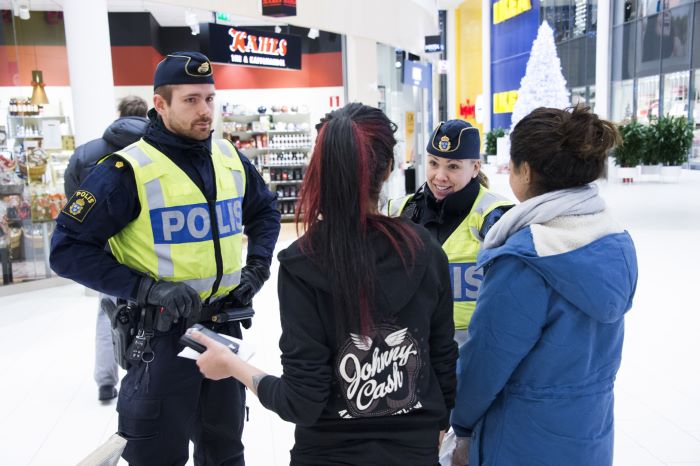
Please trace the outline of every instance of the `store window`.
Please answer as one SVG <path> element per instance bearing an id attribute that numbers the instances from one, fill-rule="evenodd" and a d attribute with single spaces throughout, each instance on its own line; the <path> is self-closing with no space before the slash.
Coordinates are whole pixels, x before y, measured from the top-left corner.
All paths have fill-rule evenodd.
<path id="1" fill-rule="evenodd" d="M 663 32 L 664 16 L 660 14 L 656 14 L 647 17 L 637 22 L 637 42 L 639 45 L 637 48 L 637 66 L 636 70 L 638 76 L 646 76 L 660 73 L 660 60 L 662 56 L 662 36 Z M 666 55 L 665 50 L 663 55 Z"/>
<path id="2" fill-rule="evenodd" d="M 662 38 L 661 47 L 662 71 L 667 73 L 672 71 L 687 70 L 690 68 L 690 60 L 691 56 L 690 49 L 692 30 L 691 31 L 693 11 L 692 6 L 682 6 L 665 11 L 658 16 L 662 18 Z"/>
<path id="3" fill-rule="evenodd" d="M 641 122 L 648 122 L 651 117 L 659 116 L 659 88 L 660 80 L 658 75 L 656 76 L 650 76 L 639 79 L 637 85 L 637 119 Z"/>
<path id="4" fill-rule="evenodd" d="M 694 12 L 692 24 L 693 24 L 692 50 L 692 68 L 700 68 L 700 2 L 694 4 Z"/>
<path id="5" fill-rule="evenodd" d="M 664 75 L 664 83 L 663 90 L 664 94 L 663 103 L 663 112 L 665 115 L 678 116 L 688 116 L 689 100 L 690 71 L 683 71 L 681 72 L 672 73 Z"/>
<path id="6" fill-rule="evenodd" d="M 634 114 L 634 81 L 630 78 L 629 80 L 619 81 L 613 81 L 612 86 L 612 104 L 611 115 L 613 121 L 620 122 L 630 120 Z"/>
<path id="7" fill-rule="evenodd" d="M 586 91 L 586 87 L 578 87 L 570 89 L 571 94 L 570 99 L 572 105 L 585 105 L 587 100 Z"/>
<path id="8" fill-rule="evenodd" d="M 612 80 L 624 80 L 633 78 L 635 70 L 635 53 L 636 47 L 635 40 L 635 23 L 631 23 L 614 27 L 613 33 L 612 66 Z"/>
<path id="9" fill-rule="evenodd" d="M 74 146 L 70 118 L 66 110 L 71 108 L 63 18 L 61 11 L 30 11 L 27 18 L 14 16 L 11 11 L 2 11 L 1 44 L 7 53 L 0 55 L 0 261 L 3 285 L 50 277 L 52 273 L 48 265 L 49 242 L 55 219 L 66 200 L 63 190 L 63 173 Z"/>
<path id="10" fill-rule="evenodd" d="M 618 1 L 612 2 L 613 6 L 613 24 L 618 25 L 636 19 L 637 15 L 637 0 L 622 0 Z"/>

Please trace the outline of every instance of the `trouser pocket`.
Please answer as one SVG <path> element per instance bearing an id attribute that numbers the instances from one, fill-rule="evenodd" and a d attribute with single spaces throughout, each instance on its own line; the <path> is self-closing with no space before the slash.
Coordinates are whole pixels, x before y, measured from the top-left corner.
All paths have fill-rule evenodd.
<path id="1" fill-rule="evenodd" d="M 146 440 L 157 438 L 160 435 L 158 421 L 161 409 L 161 401 L 144 399 L 143 400 L 120 398 L 117 405 L 117 411 L 119 414 L 118 429 L 120 434 L 129 441 Z"/>

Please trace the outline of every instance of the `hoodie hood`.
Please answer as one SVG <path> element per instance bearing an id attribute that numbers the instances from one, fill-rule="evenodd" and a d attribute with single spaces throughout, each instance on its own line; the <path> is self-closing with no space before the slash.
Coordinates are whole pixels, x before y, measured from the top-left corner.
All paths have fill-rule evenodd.
<path id="1" fill-rule="evenodd" d="M 106 130 L 103 135 L 103 139 L 115 147 L 122 148 L 127 146 L 139 140 L 145 134 L 149 121 L 146 117 L 129 116 L 116 119 Z"/>
<path id="2" fill-rule="evenodd" d="M 406 268 L 398 255 L 384 235 L 376 231 L 371 231 L 368 236 L 368 243 L 372 244 L 375 254 L 376 277 L 382 277 L 376 288 L 376 305 L 382 309 L 396 311 L 404 307 L 418 291 L 431 260 L 430 254 L 426 248 L 420 248 L 416 250 L 416 256 L 412 267 Z M 327 274 L 323 273 L 311 259 L 301 252 L 298 240 L 277 255 L 281 267 L 285 268 L 288 272 L 316 288 L 329 293 L 333 292 L 330 281 Z M 424 244 L 433 241 L 426 229 L 413 226 Z"/>
<path id="3" fill-rule="evenodd" d="M 638 271 L 635 248 L 630 235 L 625 231 L 617 231 L 610 223 L 606 213 L 593 215 L 564 217 L 543 225 L 531 225 L 515 233 L 500 247 L 484 250 L 478 255 L 478 265 L 487 267 L 501 256 L 515 256 L 537 271 L 551 288 L 581 311 L 600 323 L 611 323 L 620 320 L 630 308 L 636 288 Z"/>

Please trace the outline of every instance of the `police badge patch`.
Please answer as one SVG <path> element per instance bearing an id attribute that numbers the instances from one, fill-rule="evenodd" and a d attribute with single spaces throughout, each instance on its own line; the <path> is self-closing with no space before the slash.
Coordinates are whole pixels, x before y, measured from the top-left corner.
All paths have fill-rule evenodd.
<path id="1" fill-rule="evenodd" d="M 450 150 L 451 144 L 448 136 L 445 135 L 440 138 L 440 140 L 438 144 L 438 149 L 442 152 L 446 152 Z"/>
<path id="2" fill-rule="evenodd" d="M 83 190 L 77 190 L 62 210 L 63 213 L 76 220 L 82 223 L 89 212 L 96 202 L 95 198 L 90 192 Z"/>

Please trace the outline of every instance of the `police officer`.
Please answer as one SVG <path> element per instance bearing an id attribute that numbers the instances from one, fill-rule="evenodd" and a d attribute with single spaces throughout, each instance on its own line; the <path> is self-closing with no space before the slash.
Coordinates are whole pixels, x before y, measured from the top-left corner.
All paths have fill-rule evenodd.
<path id="1" fill-rule="evenodd" d="M 464 120 L 451 120 L 438 124 L 427 144 L 426 183 L 413 194 L 388 202 L 388 213 L 392 216 L 404 216 L 426 227 L 441 244 L 448 257 L 452 281 L 454 308 L 455 338 L 460 345 L 465 341 L 467 328 L 475 307 L 477 294 L 484 273 L 475 267 L 477 255 L 484 237 L 489 228 L 512 206 L 512 202 L 499 195 L 489 191 L 487 178 L 481 172 L 479 131 Z"/>
<path id="2" fill-rule="evenodd" d="M 129 440 L 122 456 L 132 465 L 186 464 L 189 440 L 193 440 L 195 464 L 244 465 L 242 435 L 245 407 L 244 386 L 232 379 L 214 382 L 203 379 L 194 362 L 176 356 L 182 348 L 178 342 L 188 323 L 202 321 L 212 329 L 241 338 L 239 323 L 217 325 L 206 321 L 209 310 L 222 303 L 239 306 L 249 304 L 268 276 L 271 259 L 280 228 L 276 201 L 253 166 L 228 141 L 211 139 L 215 89 L 211 63 L 204 55 L 194 52 L 175 52 L 159 63 L 154 76 L 154 107 L 148 114 L 150 122 L 144 138 L 102 161 L 75 192 L 57 219 L 57 228 L 52 239 L 51 266 L 60 275 L 110 295 L 121 298 L 136 305 L 139 329 L 153 331 L 138 361 L 132 362 L 121 384 L 117 406 L 120 434 Z M 153 319 L 175 323 L 166 331 L 153 330 Z M 246 266 L 241 269 L 243 232 L 248 238 Z M 112 253 L 104 252 L 108 240 Z"/>
<path id="3" fill-rule="evenodd" d="M 102 137 L 95 139 L 77 147 L 69 162 L 64 174 L 64 192 L 69 196 L 76 191 L 97 163 L 104 157 L 137 141 L 143 136 L 150 121 L 146 117 L 148 109 L 147 102 L 140 97 L 131 95 L 122 99 L 118 105 L 119 117 L 105 131 Z M 98 305 L 96 328 L 94 379 L 98 386 L 98 400 L 106 402 L 117 397 L 117 391 L 116 386 L 119 379 L 117 363 L 115 359 L 109 320 L 101 305 Z M 100 293 L 100 302 L 107 296 Z"/>

